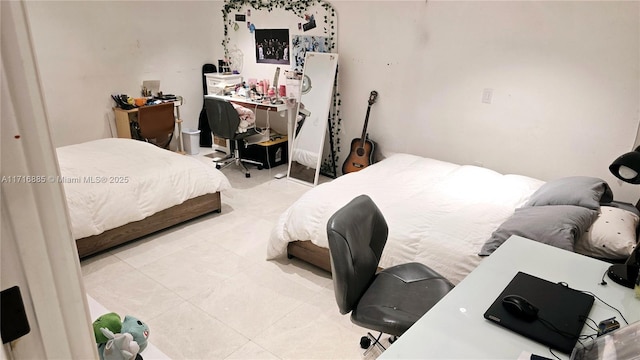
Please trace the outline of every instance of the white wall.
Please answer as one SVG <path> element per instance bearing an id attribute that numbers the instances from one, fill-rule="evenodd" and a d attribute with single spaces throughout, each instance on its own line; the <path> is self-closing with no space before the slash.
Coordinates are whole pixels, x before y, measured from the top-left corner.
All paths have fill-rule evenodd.
<path id="1" fill-rule="evenodd" d="M 138 98 L 143 80 L 161 80 L 161 91 L 184 96 L 185 102 L 180 114 L 186 128 L 197 128 L 199 114 L 202 107 L 202 64 L 215 63 L 221 56 L 222 32 L 220 2 L 204 1 L 27 1 L 27 8 L 38 61 L 54 145 L 61 146 L 112 136 L 111 129 L 114 119 L 112 108 L 115 104 L 109 94 L 125 93 Z"/>
<path id="2" fill-rule="evenodd" d="M 639 120 L 640 94 L 640 11 L 638 2 L 469 1 L 371 2 L 336 1 L 339 22 L 340 84 L 343 108 L 344 144 L 341 149 L 346 151 L 351 138 L 360 136 L 369 92 L 376 88 L 380 95 L 371 113 L 368 132 L 384 152 L 408 152 L 464 164 L 477 163 L 501 172 L 523 174 L 546 180 L 568 175 L 590 175 L 607 179 L 618 198 L 636 202 L 640 190 L 629 184 L 620 185 L 608 171 L 608 165 L 620 154 L 631 150 Z M 493 89 L 492 104 L 481 103 L 484 88 Z"/>
<path id="3" fill-rule="evenodd" d="M 381 95 L 372 109 L 368 132 L 384 152 L 409 152 L 459 163 L 478 164 L 503 172 L 524 174 L 546 180 L 568 175 L 595 175 L 610 182 L 617 199 L 636 202 L 640 191 L 631 185 L 621 185 L 607 170 L 613 158 L 631 149 L 639 122 L 640 94 L 640 2 L 468 1 L 337 1 L 332 2 L 338 13 L 338 42 L 342 129 L 342 145 L 339 166 L 346 156 L 350 139 L 360 136 L 369 92 L 375 88 Z M 137 92 L 142 79 L 161 78 L 163 90 L 185 95 L 187 103 L 182 114 L 187 126 L 195 127 L 201 104 L 200 65 L 222 58 L 222 2 L 29 2 L 30 17 L 56 146 L 110 136 L 105 118 L 112 117 L 110 92 Z M 481 103 L 482 90 L 493 89 L 492 104 Z"/>

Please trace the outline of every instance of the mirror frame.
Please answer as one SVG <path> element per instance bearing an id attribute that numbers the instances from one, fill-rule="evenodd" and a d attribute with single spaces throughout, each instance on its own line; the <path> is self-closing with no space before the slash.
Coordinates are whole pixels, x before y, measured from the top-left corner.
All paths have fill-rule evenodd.
<path id="1" fill-rule="evenodd" d="M 296 145 L 300 138 L 295 136 L 295 129 L 297 124 L 293 124 L 293 132 L 294 134 L 290 148 L 289 161 L 287 173 L 287 179 L 293 181 L 307 185 L 313 186 L 317 185 L 323 161 L 326 138 L 327 132 L 331 131 L 329 115 L 331 110 L 332 102 L 332 96 L 335 90 L 335 77 L 337 70 L 339 57 L 337 53 L 323 53 L 307 52 L 305 55 L 305 64 L 303 74 L 303 78 L 307 78 L 310 84 L 312 78 L 308 77 L 309 63 L 315 63 L 309 58 L 327 58 L 322 61 L 328 61 L 331 72 L 330 76 L 325 76 L 329 81 L 319 84 L 324 86 L 316 87 L 315 92 L 309 96 L 324 97 L 328 91 L 327 101 L 326 105 L 321 103 L 319 105 L 323 107 L 320 111 L 316 107 L 308 109 L 313 115 L 314 121 L 322 121 L 322 125 L 317 126 L 322 130 L 318 137 L 317 154 L 317 158 L 312 181 L 307 181 L 299 178 L 293 177 L 291 173 Z M 300 100 L 296 107 L 296 119 L 300 112 L 300 107 L 304 102 L 305 93 L 301 90 Z M 313 86 L 309 86 L 307 93 L 310 92 Z M 321 76 L 315 76 L 315 78 L 324 78 Z M 310 129 L 308 124 L 304 129 Z"/>

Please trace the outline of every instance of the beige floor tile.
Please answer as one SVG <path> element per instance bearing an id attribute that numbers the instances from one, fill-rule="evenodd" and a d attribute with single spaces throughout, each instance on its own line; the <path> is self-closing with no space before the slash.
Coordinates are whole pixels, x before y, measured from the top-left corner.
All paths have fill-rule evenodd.
<path id="1" fill-rule="evenodd" d="M 315 301 L 304 304 L 291 312 L 255 337 L 254 342 L 283 359 L 358 359 L 362 357 L 363 351 L 359 346 L 360 337 L 366 334 L 366 330 L 360 328 L 350 323 L 349 316 L 342 316 L 339 321 L 335 321 L 335 317 L 330 314 L 334 312 L 339 314 L 335 300 L 328 298 L 327 293 L 317 297 Z M 332 301 L 335 308 L 329 310 L 328 299 Z"/>
<path id="2" fill-rule="evenodd" d="M 251 341 L 226 358 L 226 360 L 238 360 L 242 359 L 251 360 L 262 360 L 279 359 L 279 358 L 258 345 Z"/>
<path id="3" fill-rule="evenodd" d="M 252 266 L 253 263 L 238 255 L 215 244 L 215 240 L 204 240 L 195 244 L 163 257 L 140 268 L 141 272 L 169 289 L 185 300 L 212 289 L 217 284 Z"/>
<path id="4" fill-rule="evenodd" d="M 163 257 L 176 252 L 196 242 L 202 240 L 197 229 L 192 229 L 184 225 L 180 225 L 161 232 L 155 233 L 112 250 L 112 253 L 135 268 L 138 268 L 157 260 Z"/>
<path id="5" fill-rule="evenodd" d="M 209 241 L 240 256 L 259 262 L 266 261 L 266 254 L 267 242 L 269 238 L 269 234 L 273 226 L 273 223 L 265 220 L 253 218 L 246 218 L 243 222 L 238 224 L 235 228 L 220 233 L 216 233 L 215 237 L 210 238 Z"/>
<path id="6" fill-rule="evenodd" d="M 315 292 L 283 277 L 272 267 L 267 264 L 259 264 L 248 269 L 222 282 L 206 293 L 196 296 L 189 300 L 192 303 L 251 339 L 263 330 L 270 326 L 297 307 L 305 303 L 315 296 Z"/>
<path id="7" fill-rule="evenodd" d="M 115 274 L 124 274 L 134 270 L 134 268 L 109 252 L 105 252 L 88 258 L 81 261 L 81 269 L 83 276 L 85 287 L 97 286 L 103 284 L 105 280 L 110 278 Z"/>
<path id="8" fill-rule="evenodd" d="M 246 220 L 246 217 L 240 212 L 236 211 L 223 201 L 222 208 L 222 212 L 214 216 L 208 215 L 195 219 L 189 222 L 190 229 L 195 233 L 199 233 L 200 237 L 204 231 L 205 235 L 214 235 L 220 232 L 236 228 L 239 223 Z M 207 239 L 210 236 L 206 236 Z"/>
<path id="9" fill-rule="evenodd" d="M 86 286 L 86 290 L 95 300 L 106 308 L 117 313 L 122 317 L 126 315 L 131 315 L 145 321 L 165 312 L 170 309 L 184 302 L 185 301 L 168 289 L 140 272 L 135 270 L 125 272 L 109 274 L 100 285 Z"/>
<path id="10" fill-rule="evenodd" d="M 189 303 L 184 302 L 148 321 L 150 332 L 149 338 L 165 353 L 173 359 L 223 359 L 237 351 L 247 344 L 249 340 L 228 326 Z M 144 357 L 144 353 L 140 354 Z"/>

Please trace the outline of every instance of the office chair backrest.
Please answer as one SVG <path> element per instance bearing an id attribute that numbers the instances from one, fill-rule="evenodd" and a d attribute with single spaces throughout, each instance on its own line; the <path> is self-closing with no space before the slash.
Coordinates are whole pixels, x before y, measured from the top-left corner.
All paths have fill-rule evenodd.
<path id="1" fill-rule="evenodd" d="M 236 135 L 236 132 L 240 123 L 240 119 L 238 113 L 235 109 L 232 104 L 224 100 L 215 98 L 205 97 L 205 107 L 209 124 L 211 130 L 216 136 L 227 139 L 234 139 Z"/>
<path id="2" fill-rule="evenodd" d="M 327 224 L 327 231 L 331 260 L 332 275 L 336 300 L 341 313 L 346 314 L 354 308 L 375 277 L 381 255 L 387 240 L 388 226 L 381 212 L 374 202 L 366 195 L 360 195 L 332 215 Z"/>
<path id="3" fill-rule="evenodd" d="M 175 127 L 174 106 L 173 102 L 169 102 L 156 105 L 146 106 L 140 107 L 138 110 L 138 122 L 140 130 L 140 135 L 145 139 L 149 140 L 159 146 L 165 148 L 167 148 L 172 137 Z"/>

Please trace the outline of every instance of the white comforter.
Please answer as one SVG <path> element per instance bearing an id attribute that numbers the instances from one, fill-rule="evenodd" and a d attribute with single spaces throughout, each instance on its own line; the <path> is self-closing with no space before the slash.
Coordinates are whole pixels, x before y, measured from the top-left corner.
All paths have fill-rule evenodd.
<path id="1" fill-rule="evenodd" d="M 381 210 L 389 226 L 389 237 L 380 264 L 381 268 L 412 261 L 421 262 L 433 268 L 454 283 L 458 283 L 482 261 L 477 253 L 493 231 L 513 213 L 516 208 L 524 204 L 531 194 L 544 183 L 540 180 L 518 175 L 503 175 L 485 168 L 473 166 L 463 166 L 407 154 L 395 154 L 384 160 L 355 173 L 349 174 L 311 189 L 281 215 L 272 231 L 267 251 L 267 258 L 272 259 L 286 254 L 287 242 L 298 240 L 310 240 L 316 245 L 328 248 L 326 225 L 331 215 L 359 194 L 368 194 Z"/>
<path id="2" fill-rule="evenodd" d="M 61 177 L 59 181 L 64 182 L 64 186 L 74 239 L 95 235 L 131 222 L 143 219 L 157 212 L 198 196 L 224 190 L 231 187 L 226 176 L 212 166 L 208 166 L 196 159 L 159 148 L 151 144 L 135 140 L 109 138 L 57 148 L 57 154 Z"/>

